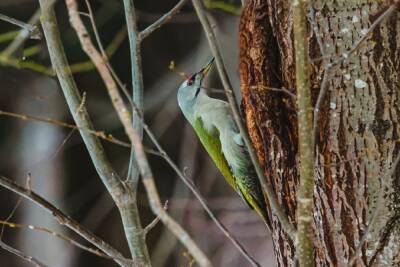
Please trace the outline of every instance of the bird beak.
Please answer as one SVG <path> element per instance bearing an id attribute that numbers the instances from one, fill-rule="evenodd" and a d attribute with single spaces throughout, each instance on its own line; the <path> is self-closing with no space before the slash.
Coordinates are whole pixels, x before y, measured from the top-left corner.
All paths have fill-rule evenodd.
<path id="1" fill-rule="evenodd" d="M 209 62 L 200 72 L 203 76 L 203 77 L 207 75 L 214 64 L 214 56 Z"/>

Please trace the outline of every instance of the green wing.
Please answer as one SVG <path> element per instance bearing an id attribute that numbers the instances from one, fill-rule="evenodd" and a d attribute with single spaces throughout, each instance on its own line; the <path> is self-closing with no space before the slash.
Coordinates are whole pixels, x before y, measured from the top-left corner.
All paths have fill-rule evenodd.
<path id="1" fill-rule="evenodd" d="M 217 167 L 224 177 L 228 183 L 244 200 L 248 204 L 250 208 L 254 209 L 264 220 L 268 227 L 272 226 L 271 225 L 265 208 L 265 203 L 264 198 L 261 191 L 253 188 L 237 182 L 225 157 L 222 152 L 218 129 L 214 129 L 210 132 L 206 131 L 203 125 L 202 119 L 199 116 L 195 121 L 193 126 L 201 142 L 208 153 L 213 160 Z"/>
<path id="2" fill-rule="evenodd" d="M 208 153 L 213 160 L 219 170 L 232 188 L 236 191 L 237 187 L 236 183 L 229 166 L 222 152 L 221 145 L 219 138 L 219 133 L 217 129 L 215 129 L 211 132 L 206 131 L 203 125 L 202 119 L 199 116 L 196 120 L 193 126 L 201 142 Z"/>

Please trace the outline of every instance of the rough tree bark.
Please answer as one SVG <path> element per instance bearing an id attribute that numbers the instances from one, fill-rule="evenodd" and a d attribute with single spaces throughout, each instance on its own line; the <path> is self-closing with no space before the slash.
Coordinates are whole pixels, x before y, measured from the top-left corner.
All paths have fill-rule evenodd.
<path id="1" fill-rule="evenodd" d="M 316 137 L 316 147 L 314 228 L 315 266 L 346 266 L 360 242 L 377 207 L 379 192 L 384 192 L 383 206 L 378 207 L 379 216 L 369 233 L 354 266 L 400 266 L 400 187 L 398 169 L 391 175 L 390 170 L 399 152 L 398 140 L 400 131 L 399 119 L 400 52 L 400 17 L 396 10 L 393 15 L 379 25 L 353 54 L 327 73 L 328 90 L 320 109 Z M 285 88 L 295 93 L 295 74 L 291 8 L 289 0 L 247 0 L 242 14 L 240 28 L 240 73 L 244 112 L 250 135 L 267 178 L 271 181 L 281 204 L 292 222 L 296 224 L 296 190 L 298 183 L 298 134 L 295 99 L 284 92 L 270 91 L 268 87 Z M 313 63 L 311 70 L 313 104 L 315 105 L 326 66 L 350 51 L 379 15 L 388 8 L 392 1 L 361 0 L 357 1 L 335 0 L 315 0 L 310 5 L 309 53 Z M 272 217 L 273 225 L 273 239 L 278 266 L 295 266 L 295 246 L 285 235 L 276 219 Z"/>

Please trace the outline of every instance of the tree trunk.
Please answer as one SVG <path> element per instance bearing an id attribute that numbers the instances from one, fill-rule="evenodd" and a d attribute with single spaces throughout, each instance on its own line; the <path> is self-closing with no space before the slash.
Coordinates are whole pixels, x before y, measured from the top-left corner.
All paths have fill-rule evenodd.
<path id="1" fill-rule="evenodd" d="M 378 17 L 390 6 L 392 1 L 368 1 L 322 0 L 313 2 L 309 9 L 309 55 L 312 60 L 311 73 L 313 104 L 317 102 L 324 74 L 327 81 L 327 93 L 319 109 L 316 145 L 314 232 L 315 266 L 346 266 L 365 234 L 366 239 L 353 266 L 398 266 L 400 262 L 400 195 L 399 172 L 392 170 L 399 148 L 397 144 L 400 131 L 399 118 L 400 52 L 400 17 L 396 11 L 378 26 L 357 49 L 349 53 Z M 247 0 L 242 14 L 240 28 L 240 75 L 244 111 L 249 132 L 261 164 L 291 222 L 296 223 L 296 195 L 299 173 L 297 118 L 295 98 L 282 91 L 272 90 L 270 88 L 284 88 L 296 93 L 291 8 L 290 0 Z M 295 247 L 282 230 L 277 219 L 273 217 L 273 239 L 278 266 L 295 266 Z M 339 62 L 337 66 L 326 71 L 328 63 Z M 376 215 L 377 219 L 367 232 L 371 218 Z"/>

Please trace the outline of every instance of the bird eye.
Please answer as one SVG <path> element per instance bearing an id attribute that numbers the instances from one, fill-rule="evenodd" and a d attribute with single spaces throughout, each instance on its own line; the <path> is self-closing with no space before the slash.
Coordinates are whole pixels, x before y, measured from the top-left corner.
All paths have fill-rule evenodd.
<path id="1" fill-rule="evenodd" d="M 193 75 L 188 79 L 187 84 L 188 85 L 190 86 L 193 85 L 195 79 L 195 75 Z"/>

